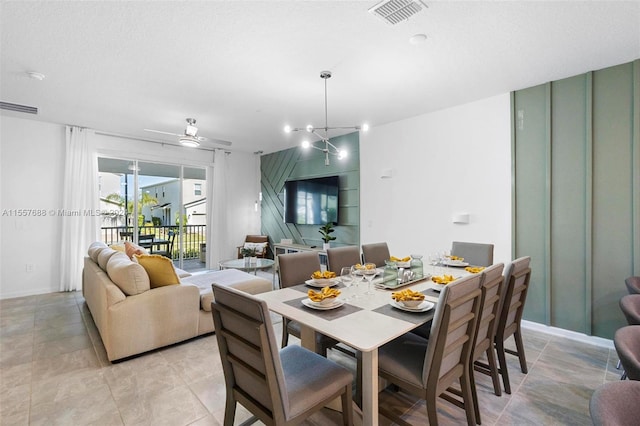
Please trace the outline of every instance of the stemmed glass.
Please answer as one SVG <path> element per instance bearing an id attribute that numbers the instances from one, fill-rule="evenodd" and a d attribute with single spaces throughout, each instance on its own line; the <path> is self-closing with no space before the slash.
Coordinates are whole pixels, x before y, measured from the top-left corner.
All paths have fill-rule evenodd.
<path id="1" fill-rule="evenodd" d="M 351 265 L 350 270 L 353 280 L 354 291 L 352 297 L 350 298 L 355 299 L 359 298 L 358 294 L 359 284 L 362 280 L 360 269 L 355 266 L 357 265 Z"/>
<path id="2" fill-rule="evenodd" d="M 341 270 L 341 281 L 347 290 L 348 289 L 352 286 L 354 279 L 353 275 L 352 274 L 352 268 L 348 266 L 347 267 L 343 267 Z M 351 299 L 351 296 L 348 296 L 343 299 L 347 302 Z"/>
<path id="3" fill-rule="evenodd" d="M 368 290 L 364 293 L 367 295 L 373 295 L 374 293 L 372 289 L 372 282 L 377 273 L 376 265 L 373 263 L 366 263 L 361 271 L 368 282 Z"/>

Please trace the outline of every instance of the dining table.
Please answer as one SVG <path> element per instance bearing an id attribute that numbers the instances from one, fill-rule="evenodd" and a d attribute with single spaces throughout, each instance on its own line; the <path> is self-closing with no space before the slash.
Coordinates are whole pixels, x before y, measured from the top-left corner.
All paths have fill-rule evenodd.
<path id="1" fill-rule="evenodd" d="M 301 324 L 301 345 L 313 351 L 315 347 L 315 333 L 321 333 L 333 338 L 354 349 L 361 352 L 362 372 L 361 385 L 362 405 L 362 424 L 369 426 L 378 425 L 378 395 L 379 391 L 378 372 L 378 349 L 386 343 L 433 319 L 442 285 L 436 284 L 429 278 L 434 275 L 448 274 L 460 277 L 470 274 L 463 268 L 436 268 L 432 266 L 424 266 L 424 278 L 393 288 L 382 288 L 382 269 L 372 283 L 374 290 L 372 295 L 364 294 L 369 284 L 356 278 L 357 286 L 346 288 L 338 281 L 335 287 L 341 291 L 342 304 L 334 309 L 321 309 L 309 307 L 307 293 L 309 289 L 320 290 L 304 283 L 295 286 L 255 295 L 266 302 L 270 310 Z M 407 288 L 424 293 L 426 301 L 434 305 L 429 309 L 402 310 L 391 298 L 392 292 Z"/>

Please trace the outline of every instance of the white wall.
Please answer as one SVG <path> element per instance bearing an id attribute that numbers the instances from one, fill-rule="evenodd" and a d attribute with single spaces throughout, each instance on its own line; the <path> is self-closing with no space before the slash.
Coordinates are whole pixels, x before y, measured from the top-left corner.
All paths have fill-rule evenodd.
<path id="1" fill-rule="evenodd" d="M 392 255 L 399 256 L 420 253 L 427 257 L 432 252 L 450 249 L 452 240 L 495 243 L 494 262 L 511 260 L 511 209 L 510 102 L 509 93 L 479 101 L 372 128 L 366 133 L 361 133 L 360 146 L 361 198 L 361 244 L 387 241 Z M 457 213 L 469 213 L 470 221 L 466 225 L 452 223 L 452 216 Z M 391 169 L 392 178 L 381 179 L 382 171 Z"/>
<path id="2" fill-rule="evenodd" d="M 47 212 L 52 209 L 62 209 L 62 189 L 64 172 L 65 128 L 61 125 L 5 116 L 0 116 L 0 251 L 0 299 L 59 291 L 59 249 L 61 233 L 61 222 L 59 217 L 49 215 L 20 217 L 11 216 L 11 211 L 18 209 L 38 209 Z M 228 204 L 229 232 L 234 240 L 233 247 L 226 248 L 230 257 L 234 257 L 236 252 L 235 246 L 243 241 L 246 234 L 260 232 L 260 215 L 253 210 L 258 188 L 256 184 L 259 176 L 254 154 L 232 152 L 229 157 L 230 182 L 234 185 L 228 190 L 231 195 Z M 96 136 L 98 151 L 103 155 L 125 158 L 197 166 L 210 166 L 213 159 L 213 152 L 104 136 Z M 32 271 L 27 271 L 27 264 L 33 265 Z"/>
<path id="3" fill-rule="evenodd" d="M 64 126 L 0 116 L 0 135 L 1 165 L 0 177 L 2 189 L 0 200 L 0 220 L 2 255 L 0 259 L 0 298 L 12 297 L 24 295 L 53 292 L 58 290 L 60 268 L 58 256 L 61 232 L 61 218 L 47 213 L 52 209 L 61 209 L 64 166 L 65 132 Z M 15 216 L 17 209 L 36 209 L 38 214 L 44 210 L 44 216 Z M 27 265 L 32 265 L 32 270 L 27 272 Z"/>

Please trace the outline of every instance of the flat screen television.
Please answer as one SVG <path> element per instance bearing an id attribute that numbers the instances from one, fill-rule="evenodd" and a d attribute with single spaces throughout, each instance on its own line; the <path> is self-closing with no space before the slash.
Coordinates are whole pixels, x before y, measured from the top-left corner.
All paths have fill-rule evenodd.
<path id="1" fill-rule="evenodd" d="M 291 223 L 301 225 L 322 225 L 330 222 L 339 223 L 338 205 L 339 193 L 339 176 L 330 176 L 328 177 L 285 181 L 284 191 L 284 215 L 285 223 Z"/>

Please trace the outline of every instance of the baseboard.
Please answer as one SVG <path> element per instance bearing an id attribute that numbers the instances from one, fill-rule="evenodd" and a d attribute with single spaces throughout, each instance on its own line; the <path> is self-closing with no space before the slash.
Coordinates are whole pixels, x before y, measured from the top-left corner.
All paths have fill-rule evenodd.
<path id="1" fill-rule="evenodd" d="M 581 342 L 611 349 L 614 349 L 614 345 L 612 340 L 594 336 L 592 336 L 568 330 L 550 326 L 530 321 L 522 320 L 520 325 L 524 328 L 556 336 L 564 337 L 573 340 Z"/>

